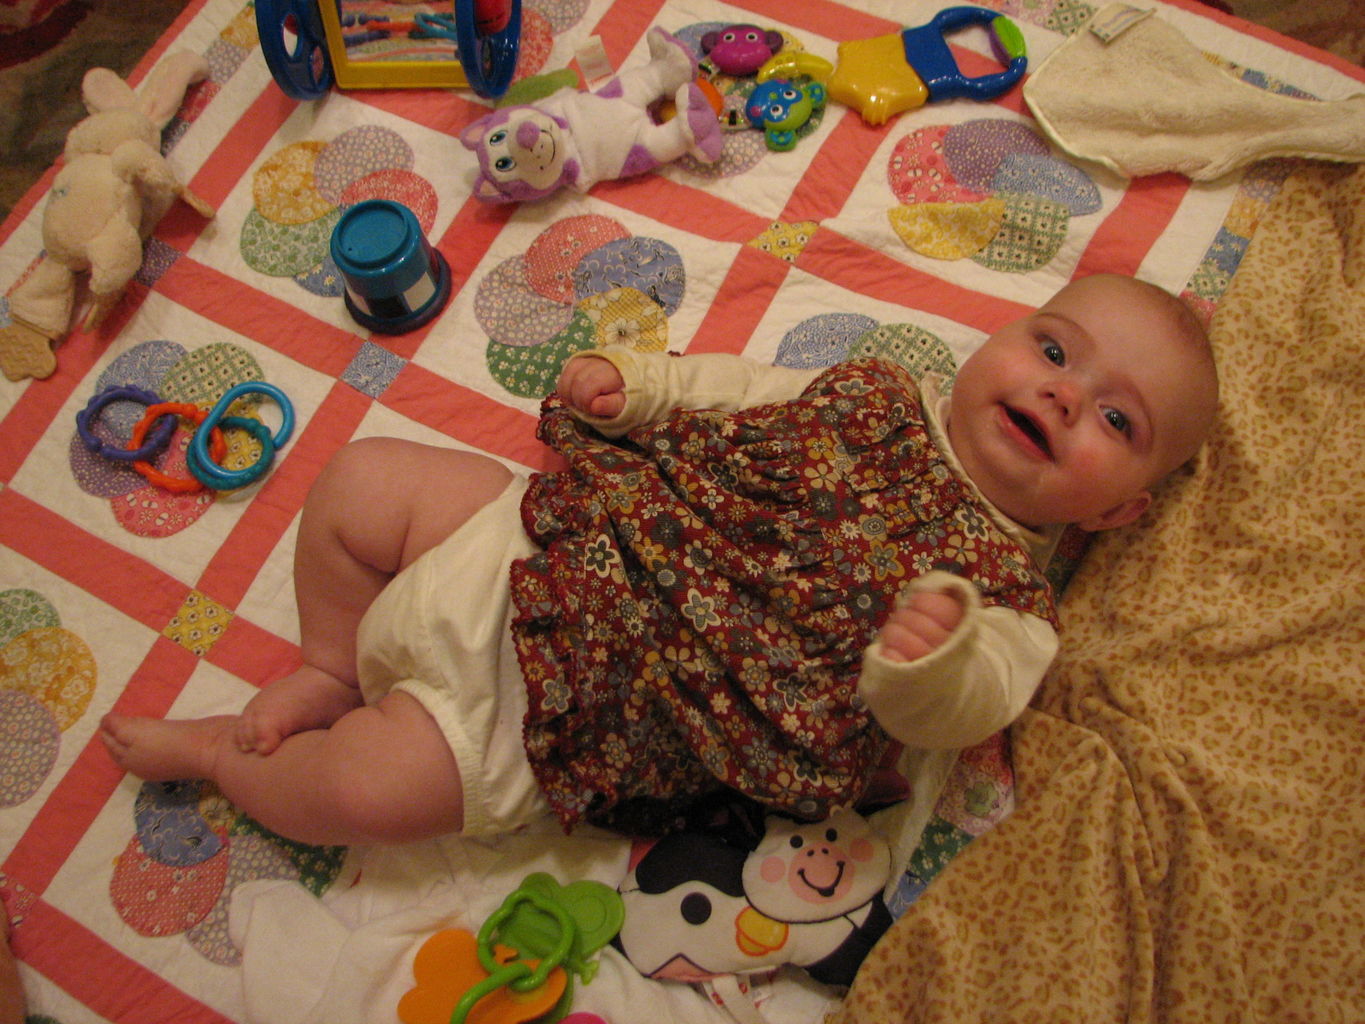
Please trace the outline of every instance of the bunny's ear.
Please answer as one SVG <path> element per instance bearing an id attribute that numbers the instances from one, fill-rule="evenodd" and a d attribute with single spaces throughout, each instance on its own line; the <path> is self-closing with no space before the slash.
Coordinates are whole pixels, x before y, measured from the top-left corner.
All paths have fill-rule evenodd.
<path id="1" fill-rule="evenodd" d="M 111 69 L 98 67 L 88 70 L 82 79 L 82 98 L 90 115 L 116 109 L 126 109 L 136 107 L 136 97 L 132 89 Z"/>
<path id="2" fill-rule="evenodd" d="M 152 70 L 138 89 L 136 103 L 139 110 L 160 129 L 165 127 L 180 109 L 187 89 L 192 85 L 208 77 L 210 68 L 203 55 L 181 50 L 165 55 Z"/>

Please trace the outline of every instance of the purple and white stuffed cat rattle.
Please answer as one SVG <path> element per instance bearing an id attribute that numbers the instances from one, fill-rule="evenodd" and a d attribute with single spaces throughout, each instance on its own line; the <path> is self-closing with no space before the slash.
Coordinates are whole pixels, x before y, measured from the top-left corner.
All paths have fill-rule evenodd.
<path id="1" fill-rule="evenodd" d="M 594 93 L 565 88 L 536 103 L 502 108 L 470 124 L 461 135 L 462 144 L 477 154 L 480 168 L 474 195 L 490 202 L 517 202 L 544 198 L 566 185 L 585 192 L 599 181 L 642 174 L 689 153 L 706 164 L 718 159 L 724 141 L 716 113 L 696 83 L 697 63 L 689 48 L 667 32 L 656 27 L 647 34 L 650 62 L 617 74 Z M 649 106 L 662 99 L 673 99 L 678 113 L 661 124 L 651 117 Z"/>

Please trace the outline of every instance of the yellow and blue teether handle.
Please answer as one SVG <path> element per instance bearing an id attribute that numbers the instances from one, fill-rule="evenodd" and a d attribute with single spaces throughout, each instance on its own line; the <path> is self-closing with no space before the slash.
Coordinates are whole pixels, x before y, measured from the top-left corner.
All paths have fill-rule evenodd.
<path id="1" fill-rule="evenodd" d="M 928 24 L 903 30 L 901 36 L 905 60 L 924 82 L 930 102 L 958 98 L 985 100 L 1002 94 L 1022 78 L 1027 67 L 1026 47 L 1022 34 L 1016 25 L 998 12 L 975 6 L 958 6 L 941 10 Z M 959 68 L 945 37 L 956 30 L 977 24 L 988 25 L 996 58 L 1006 67 L 1004 71 L 968 78 Z"/>

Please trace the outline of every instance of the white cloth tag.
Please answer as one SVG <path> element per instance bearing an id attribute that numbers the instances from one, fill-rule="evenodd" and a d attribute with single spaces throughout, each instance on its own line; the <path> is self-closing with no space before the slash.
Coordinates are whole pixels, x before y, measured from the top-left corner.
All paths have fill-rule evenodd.
<path id="1" fill-rule="evenodd" d="M 1142 9 L 1125 4 L 1114 4 L 1103 9 L 1093 17 L 1088 27 L 1089 31 L 1106 43 L 1111 42 L 1125 31 L 1154 13 L 1154 9 Z"/>
<path id="2" fill-rule="evenodd" d="M 587 38 L 576 51 L 575 57 L 587 85 L 611 75 L 614 70 L 599 36 L 594 35 Z"/>

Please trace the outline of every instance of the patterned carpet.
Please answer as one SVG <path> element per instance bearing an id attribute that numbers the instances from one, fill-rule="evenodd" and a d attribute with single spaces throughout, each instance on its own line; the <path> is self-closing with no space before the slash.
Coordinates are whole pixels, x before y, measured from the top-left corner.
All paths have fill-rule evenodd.
<path id="1" fill-rule="evenodd" d="M 6 155 L 0 173 L 0 220 L 7 216 L 15 203 L 61 154 L 67 130 L 87 114 L 80 98 L 81 79 L 89 67 L 104 66 L 126 75 L 182 11 L 184 4 L 173 0 L 74 0 L 57 16 L 80 18 L 63 37 L 30 59 L 0 68 L 0 151 Z M 14 40 L 0 38 L 0 53 L 7 57 L 35 38 L 31 36 Z"/>
<path id="2" fill-rule="evenodd" d="M 1359 0 L 1226 0 L 1225 6 L 1238 16 L 1333 53 L 1356 64 L 1365 64 L 1365 5 Z"/>
<path id="3" fill-rule="evenodd" d="M 80 100 L 80 82 L 86 68 L 103 65 L 126 75 L 185 6 L 173 0 L 68 0 L 52 18 L 57 20 L 22 37 L 0 35 L 0 151 L 6 155 L 0 171 L 0 221 L 59 155 L 68 129 L 86 114 Z M 1360 0 L 1204 0 L 1211 5 L 1361 64 L 1365 64 L 1365 4 Z"/>

